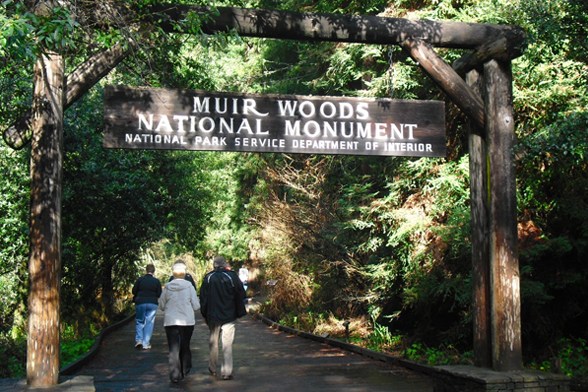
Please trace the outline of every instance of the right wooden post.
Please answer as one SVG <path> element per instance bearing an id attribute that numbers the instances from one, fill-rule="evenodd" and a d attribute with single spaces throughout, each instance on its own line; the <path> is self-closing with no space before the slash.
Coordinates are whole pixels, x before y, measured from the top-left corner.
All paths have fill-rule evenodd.
<path id="1" fill-rule="evenodd" d="M 517 244 L 517 220 L 514 151 L 515 140 L 512 98 L 512 78 L 510 61 L 500 61 L 492 60 L 484 64 L 485 131 L 488 149 L 489 235 L 489 254 L 490 280 L 492 369 L 499 371 L 508 371 L 522 369 L 522 357 L 520 309 L 520 286 Z"/>

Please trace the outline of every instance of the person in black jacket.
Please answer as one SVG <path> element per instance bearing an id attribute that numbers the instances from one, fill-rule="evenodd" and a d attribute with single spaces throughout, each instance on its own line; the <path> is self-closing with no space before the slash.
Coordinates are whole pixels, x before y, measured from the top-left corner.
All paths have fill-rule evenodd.
<path id="1" fill-rule="evenodd" d="M 210 330 L 209 341 L 209 371 L 211 375 L 216 375 L 217 364 L 218 360 L 219 339 L 222 346 L 221 375 L 222 380 L 229 380 L 233 378 L 233 359 L 232 348 L 235 332 L 235 321 L 246 314 L 244 301 L 245 297 L 245 291 L 243 285 L 238 276 L 230 267 L 225 258 L 217 255 L 213 260 L 213 271 L 207 273 L 203 279 L 200 289 L 201 312 Z"/>
<path id="2" fill-rule="evenodd" d="M 150 341 L 153 333 L 155 316 L 158 308 L 158 300 L 162 292 L 162 287 L 160 281 L 153 276 L 155 269 L 153 264 L 146 265 L 146 274 L 139 278 L 135 283 L 132 289 L 133 298 L 135 303 L 136 317 L 135 349 L 151 349 Z"/>

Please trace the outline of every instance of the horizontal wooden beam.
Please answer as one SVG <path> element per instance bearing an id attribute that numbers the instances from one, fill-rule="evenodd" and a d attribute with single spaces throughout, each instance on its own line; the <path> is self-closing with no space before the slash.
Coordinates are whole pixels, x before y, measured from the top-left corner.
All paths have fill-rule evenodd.
<path id="1" fill-rule="evenodd" d="M 186 5 L 153 5 L 146 18 L 154 18 L 154 22 L 170 31 L 188 33 L 191 26 L 186 25 L 186 31 L 178 30 L 177 22 L 189 20 L 189 14 L 202 16 L 202 28 L 205 33 L 225 32 L 234 31 L 243 36 L 303 40 L 332 41 L 381 44 L 399 44 L 408 38 L 422 40 L 435 47 L 473 49 L 502 37 L 506 38 L 510 55 L 516 57 L 522 53 L 518 48 L 524 46 L 525 32 L 519 26 L 481 24 L 454 22 L 440 22 L 428 20 L 416 20 L 371 16 L 300 13 L 296 12 L 228 7 L 211 8 Z"/>

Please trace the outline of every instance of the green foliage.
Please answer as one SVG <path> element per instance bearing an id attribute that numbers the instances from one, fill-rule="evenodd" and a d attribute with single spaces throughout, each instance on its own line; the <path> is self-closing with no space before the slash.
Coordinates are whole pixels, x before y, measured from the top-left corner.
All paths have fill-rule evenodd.
<path id="1" fill-rule="evenodd" d="M 558 354 L 558 358 L 561 365 L 561 371 L 569 377 L 584 377 L 588 376 L 588 345 L 586 340 L 581 338 L 573 339 L 566 339 L 561 339 L 560 346 L 561 348 Z"/>
<path id="2" fill-rule="evenodd" d="M 4 1 L 2 9 L 0 12 L 0 58 L 6 57 L 13 52 L 16 58 L 33 58 L 34 54 L 30 48 L 31 44 L 33 27 L 30 22 L 33 16 L 27 12 L 25 6 L 22 2 L 8 1 Z"/>
<path id="3" fill-rule="evenodd" d="M 289 313 L 280 318 L 278 322 L 283 325 L 286 325 L 298 330 L 303 331 L 313 331 L 317 325 L 321 324 L 325 321 L 327 317 L 324 313 L 318 313 L 311 311 L 305 311 L 307 312 L 295 313 Z"/>
<path id="4" fill-rule="evenodd" d="M 372 331 L 368 337 L 367 342 L 367 347 L 372 350 L 377 351 L 381 351 L 392 344 L 392 335 L 389 330 L 387 326 L 382 325 L 375 323 Z"/>
<path id="5" fill-rule="evenodd" d="M 323 1 L 297 0 L 259 0 L 258 8 L 274 8 L 292 11 L 301 11 L 323 13 L 346 14 L 371 14 L 378 13 L 389 3 L 385 0 L 364 0 L 360 1 L 356 0 L 348 1 L 341 0 Z"/>
<path id="6" fill-rule="evenodd" d="M 367 347 L 372 350 L 377 351 L 382 351 L 393 346 L 395 344 L 395 340 L 392 334 L 387 326 L 381 324 L 377 321 L 380 315 L 381 311 L 378 307 L 372 307 L 370 310 L 370 316 L 372 325 L 372 329 L 370 333 L 367 338 Z"/>
<path id="7" fill-rule="evenodd" d="M 569 223 L 569 219 L 577 219 L 580 230 L 585 230 L 585 217 L 587 201 L 583 195 L 574 190 L 585 188 L 588 184 L 588 179 L 586 175 L 588 151 L 588 144 L 582 130 L 588 128 L 588 112 L 584 111 L 561 116 L 558 120 L 534 133 L 521 142 L 519 149 L 523 156 L 520 162 L 521 172 L 528 179 L 522 188 L 522 203 L 529 208 L 536 210 L 541 223 L 551 216 L 556 219 Z M 563 179 L 570 175 L 576 179 L 572 184 Z"/>
<path id="8" fill-rule="evenodd" d="M 27 345 L 25 336 L 17 338 L 11 337 L 4 333 L 0 332 L 0 360 L 5 366 L 0 367 L 0 378 L 23 378 L 26 374 L 26 349 Z M 75 361 L 87 353 L 94 343 L 95 339 L 89 336 L 97 334 L 93 327 L 91 327 L 80 335 L 78 328 L 72 325 L 62 325 L 60 340 L 60 362 L 62 367 L 66 366 Z"/>
<path id="9" fill-rule="evenodd" d="M 524 55 L 515 61 L 515 102 L 518 114 L 523 119 L 519 123 L 519 132 L 527 135 L 576 112 L 586 112 L 588 98 L 584 92 L 587 81 L 585 49 L 588 45 L 586 30 L 587 20 L 586 3 L 581 1 L 533 1 L 518 1 L 516 11 L 512 13 L 510 21 L 523 27 L 529 35 L 529 45 Z"/>
<path id="10" fill-rule="evenodd" d="M 588 345 L 586 339 L 580 338 L 563 338 L 558 342 L 556 350 L 552 358 L 539 362 L 531 362 L 528 367 L 546 372 L 557 373 L 562 373 L 569 377 L 580 378 L 586 378 L 588 375 Z"/>
<path id="11" fill-rule="evenodd" d="M 0 193 L 2 197 L 0 201 L 0 238 L 2 238 L 2 245 L 0 249 L 0 295 L 3 300 L 3 305 L 0 309 L 0 334 L 11 332 L 17 336 L 25 329 L 25 310 L 23 304 L 26 300 L 27 290 L 27 265 L 29 249 L 28 244 L 28 194 L 29 190 L 28 153 L 21 151 L 12 151 L 0 145 Z"/>
<path id="12" fill-rule="evenodd" d="M 21 338 L 15 339 L 4 333 L 0 333 L 0 360 L 3 365 L 0 369 L 0 378 L 22 378 L 25 374 L 26 352 L 26 338 Z"/>
<path id="13" fill-rule="evenodd" d="M 149 175 L 139 173 L 153 165 L 154 157 L 132 153 L 123 155 L 121 151 L 104 150 L 101 146 L 100 136 L 91 124 L 100 124 L 99 113 L 91 103 L 91 99 L 98 99 L 98 95 L 89 95 L 88 99 L 79 103 L 69 111 L 65 121 L 66 132 L 64 140 L 66 151 L 64 160 L 63 223 L 63 272 L 62 289 L 65 314 L 72 319 L 64 318 L 66 322 L 89 318 L 92 312 L 112 312 L 112 297 L 117 281 L 114 271 L 117 264 L 123 288 L 129 284 L 135 273 L 132 261 L 145 241 L 153 240 L 155 232 L 161 231 L 161 200 L 156 185 Z M 102 298 L 97 297 L 102 292 Z M 142 226 L 135 223 L 142 222 Z"/>
<path id="14" fill-rule="evenodd" d="M 81 357 L 87 353 L 94 343 L 95 340 L 91 338 L 82 338 L 84 339 L 68 340 L 62 340 L 60 346 L 60 361 L 62 366 L 66 366 L 74 362 Z"/>
<path id="15" fill-rule="evenodd" d="M 78 37 L 76 33 L 79 25 L 75 18 L 67 8 L 59 6 L 35 11 L 29 11 L 23 1 L 4 0 L 3 5 L 8 12 L 0 14 L 0 57 L 14 56 L 17 60 L 24 57 L 34 57 L 46 50 L 61 52 L 75 49 Z"/>
<path id="16" fill-rule="evenodd" d="M 249 257 L 249 245 L 252 234 L 249 227 L 245 223 L 248 217 L 245 202 L 239 195 L 245 185 L 240 182 L 240 177 L 246 168 L 242 164 L 248 162 L 237 154 L 226 153 L 220 154 L 211 153 L 206 168 L 207 183 L 210 188 L 207 208 L 211 211 L 211 216 L 206 225 L 205 235 L 197 249 L 203 254 L 222 254 L 231 260 L 246 261 Z"/>
<path id="17" fill-rule="evenodd" d="M 429 347 L 421 343 L 414 343 L 404 351 L 404 357 L 413 361 L 427 364 L 433 366 L 465 364 L 472 365 L 472 352 L 461 353 L 450 345 L 439 348 L 435 348 Z"/>
<path id="18" fill-rule="evenodd" d="M 585 305 L 581 298 L 587 295 L 585 282 L 588 277 L 588 270 L 584 261 L 588 256 L 588 229 L 587 222 L 588 200 L 587 196 L 588 180 L 586 158 L 588 150 L 588 143 L 581 130 L 588 128 L 588 117 L 585 110 L 567 115 L 561 114 L 558 120 L 536 131 L 521 142 L 519 148 L 519 173 L 524 180 L 520 185 L 519 202 L 529 226 L 526 243 L 521 252 L 521 271 L 525 274 L 522 282 L 523 306 L 523 317 L 533 320 L 534 328 L 525 334 L 530 347 L 552 345 L 562 336 L 583 336 L 578 315 L 585 313 Z M 534 355 L 535 350 L 530 349 L 529 356 Z"/>
<path id="19" fill-rule="evenodd" d="M 361 242 L 356 250 L 356 256 L 362 255 L 368 261 L 363 269 L 365 279 L 370 282 L 370 290 L 366 296 L 371 303 L 384 307 L 387 315 L 394 315 L 385 324 L 403 326 L 407 319 L 413 319 L 413 332 L 434 339 L 447 333 L 463 335 L 459 330 L 467 328 L 467 324 L 459 326 L 456 332 L 447 326 L 447 314 L 461 314 L 468 309 L 470 299 L 469 284 L 469 249 L 467 245 L 469 212 L 468 207 L 467 158 L 460 162 L 442 164 L 423 159 L 408 162 L 395 169 L 393 182 L 387 183 L 381 194 L 365 194 L 366 200 L 359 196 L 354 203 L 360 203 L 357 213 L 347 229 L 352 230 Z M 361 194 L 357 185 L 350 194 L 357 196 Z M 376 175 L 372 174 L 371 181 L 363 184 L 373 183 Z"/>
<path id="20" fill-rule="evenodd" d="M 95 342 L 95 337 L 98 333 L 98 329 L 96 325 L 89 325 L 86 330 L 80 331 L 76 325 L 68 324 L 62 324 L 60 336 L 60 361 L 61 367 L 69 365 L 88 353 L 90 349 Z"/>
<path id="21" fill-rule="evenodd" d="M 67 133 L 65 137 L 66 153 L 64 167 L 63 229 L 64 237 L 62 289 L 66 321 L 100 317 L 105 312 L 108 319 L 129 305 L 125 295 L 138 275 L 136 262 L 142 250 L 150 243 L 165 238 L 172 240 L 180 253 L 195 250 L 205 234 L 204 228 L 210 213 L 207 202 L 211 194 L 207 186 L 206 171 L 200 169 L 209 164 L 208 155 L 200 154 L 110 150 L 101 147 L 101 135 L 96 132 L 96 124 L 102 123 L 98 102 L 101 98 L 98 88 L 69 110 L 66 120 Z"/>

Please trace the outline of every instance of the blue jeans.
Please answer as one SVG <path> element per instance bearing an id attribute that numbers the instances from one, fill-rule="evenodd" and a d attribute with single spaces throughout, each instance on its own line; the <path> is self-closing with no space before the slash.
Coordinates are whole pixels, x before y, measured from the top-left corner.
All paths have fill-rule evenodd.
<path id="1" fill-rule="evenodd" d="M 153 333 L 154 325 L 154 321 L 158 305 L 151 303 L 136 304 L 136 330 L 135 343 L 141 343 L 145 347 L 150 347 L 150 341 Z"/>

